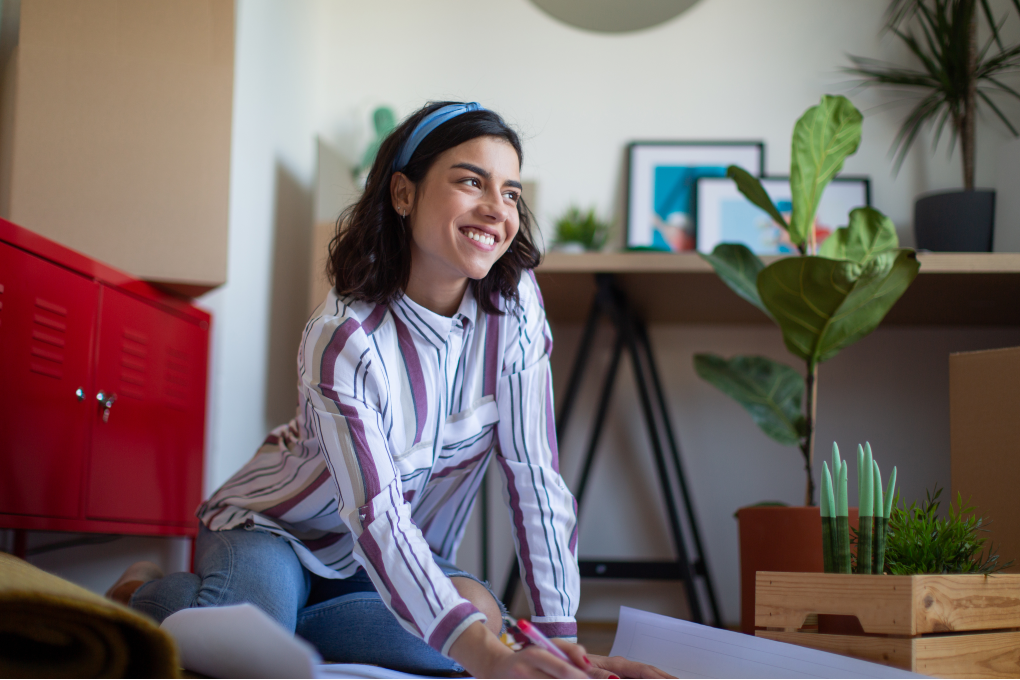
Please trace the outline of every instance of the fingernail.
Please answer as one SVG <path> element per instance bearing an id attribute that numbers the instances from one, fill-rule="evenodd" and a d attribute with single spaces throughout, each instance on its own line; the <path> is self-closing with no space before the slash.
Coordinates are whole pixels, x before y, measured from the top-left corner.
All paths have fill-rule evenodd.
<path id="1" fill-rule="evenodd" d="M 609 676 L 610 680 L 620 680 L 620 676 L 613 674 L 612 674 Z"/>
<path id="2" fill-rule="evenodd" d="M 587 656 L 583 656 L 583 658 L 585 662 L 587 665 L 591 665 L 591 663 Z"/>

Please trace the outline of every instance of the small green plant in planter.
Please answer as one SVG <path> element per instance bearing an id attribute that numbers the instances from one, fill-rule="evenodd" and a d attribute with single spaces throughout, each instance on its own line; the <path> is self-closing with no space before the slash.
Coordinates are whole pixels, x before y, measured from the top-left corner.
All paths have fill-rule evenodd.
<path id="1" fill-rule="evenodd" d="M 698 375 L 741 403 L 765 434 L 782 444 L 801 448 L 806 475 L 805 505 L 814 506 L 813 459 L 819 365 L 874 330 L 917 275 L 919 266 L 914 250 L 900 248 L 893 223 L 879 211 L 865 206 L 851 211 L 848 225 L 837 230 L 818 247 L 815 236 L 815 216 L 823 191 L 849 155 L 855 153 L 860 143 L 862 116 L 846 97 L 826 95 L 797 121 L 793 134 L 790 179 L 793 207 L 789 223 L 772 202 L 759 181 L 743 169 L 732 165 L 727 172 L 748 199 L 771 216 L 787 233 L 801 255 L 780 259 L 767 266 L 743 244 L 719 244 L 710 255 L 701 255 L 735 293 L 761 310 L 780 327 L 787 349 L 804 363 L 806 374 L 762 356 L 739 356 L 728 359 L 712 354 L 695 354 L 694 363 Z"/>
<path id="2" fill-rule="evenodd" d="M 881 473 L 877 462 L 873 457 L 870 443 L 857 447 L 859 507 L 858 527 L 854 543 L 859 547 L 855 557 L 851 552 L 851 544 L 847 495 L 847 462 L 840 459 L 838 446 L 834 441 L 832 456 L 834 475 L 830 475 L 828 466 L 824 461 L 821 482 L 821 501 L 823 564 L 825 573 L 883 574 L 888 523 L 896 485 L 897 469 L 893 468 L 887 488 L 883 493 Z"/>
<path id="3" fill-rule="evenodd" d="M 575 206 L 568 209 L 566 213 L 556 222 L 556 228 L 553 246 L 559 250 L 568 252 L 573 251 L 598 251 L 603 247 L 609 235 L 610 225 L 597 217 L 594 208 L 584 212 Z"/>
<path id="4" fill-rule="evenodd" d="M 955 505 L 950 503 L 948 516 L 940 519 L 938 512 L 942 490 L 936 485 L 933 492 L 926 492 L 926 499 L 919 507 L 915 502 L 908 508 L 899 504 L 898 493 L 889 521 L 886 549 L 885 572 L 897 575 L 928 574 L 992 574 L 1012 565 L 1012 561 L 1000 565 L 1000 557 L 991 545 L 985 550 L 986 537 L 980 535 L 987 532 L 988 519 L 975 515 L 973 507 L 967 506 L 959 493 Z"/>

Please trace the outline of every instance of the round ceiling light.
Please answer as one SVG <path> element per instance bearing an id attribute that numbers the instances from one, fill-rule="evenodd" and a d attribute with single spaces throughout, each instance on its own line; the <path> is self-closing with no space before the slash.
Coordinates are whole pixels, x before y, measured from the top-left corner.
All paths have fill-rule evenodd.
<path id="1" fill-rule="evenodd" d="M 665 22 L 677 16 L 695 4 L 699 0 L 531 0 L 535 5 L 551 16 L 572 26 L 590 31 L 614 33 L 634 31 L 649 28 Z"/>

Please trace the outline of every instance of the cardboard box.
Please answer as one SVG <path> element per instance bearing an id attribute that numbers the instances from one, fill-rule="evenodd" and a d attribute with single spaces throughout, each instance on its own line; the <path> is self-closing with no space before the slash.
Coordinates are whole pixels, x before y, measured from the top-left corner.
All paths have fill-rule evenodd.
<path id="1" fill-rule="evenodd" d="M 951 492 L 954 499 L 958 491 L 974 505 L 978 513 L 991 519 L 989 538 L 996 546 L 1003 562 L 1015 560 L 1010 572 L 1020 572 L 1020 409 L 1020 347 L 985 351 L 951 354 L 950 363 Z"/>
<path id="2" fill-rule="evenodd" d="M 234 0 L 176 0 L 172 2 L 138 2 L 134 0 L 22 0 L 15 32 L 5 10 L 0 57 L 6 56 L 0 120 L 0 215 L 26 228 L 136 276 L 198 293 L 226 280 L 234 46 Z"/>

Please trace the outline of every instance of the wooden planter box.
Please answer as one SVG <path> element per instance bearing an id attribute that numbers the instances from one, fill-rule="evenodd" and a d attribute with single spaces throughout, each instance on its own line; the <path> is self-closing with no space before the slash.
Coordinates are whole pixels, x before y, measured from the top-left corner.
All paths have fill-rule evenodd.
<path id="1" fill-rule="evenodd" d="M 756 573 L 755 635 L 850 656 L 938 677 L 1020 677 L 1020 574 L 978 575 L 924 575 L 906 576 L 776 572 Z M 827 622 L 838 621 L 845 629 L 847 621 L 824 616 L 856 617 L 859 625 L 849 620 L 856 633 L 825 633 Z"/>

